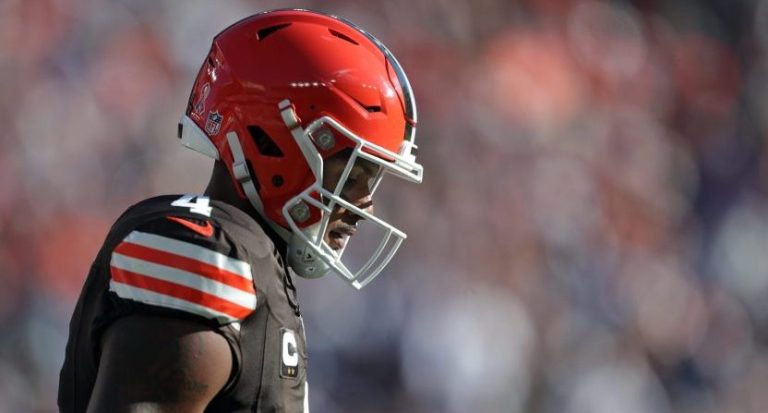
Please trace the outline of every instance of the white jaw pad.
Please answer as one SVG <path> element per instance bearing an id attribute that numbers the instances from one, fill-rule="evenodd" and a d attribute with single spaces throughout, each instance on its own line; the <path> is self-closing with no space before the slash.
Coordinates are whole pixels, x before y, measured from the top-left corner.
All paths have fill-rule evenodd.
<path id="1" fill-rule="evenodd" d="M 196 125 L 193 120 L 186 115 L 183 115 L 179 123 L 179 137 L 184 146 L 217 160 L 220 158 L 219 153 L 216 147 L 201 128 Z"/>
<path id="2" fill-rule="evenodd" d="M 317 234 L 322 230 L 319 223 L 311 226 L 300 231 L 302 235 L 296 232 L 293 233 L 287 247 L 288 259 L 289 264 L 296 274 L 304 278 L 312 279 L 321 277 L 328 273 L 330 267 L 319 255 L 314 249 L 309 246 L 306 240 L 317 238 Z"/>

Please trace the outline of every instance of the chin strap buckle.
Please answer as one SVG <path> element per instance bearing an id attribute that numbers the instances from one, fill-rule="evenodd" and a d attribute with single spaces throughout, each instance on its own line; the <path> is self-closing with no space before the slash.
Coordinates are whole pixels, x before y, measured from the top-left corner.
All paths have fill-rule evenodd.
<path id="1" fill-rule="evenodd" d="M 294 107 L 288 99 L 283 99 L 279 104 L 279 108 L 281 112 L 281 116 L 285 124 L 290 131 L 300 126 L 300 120 L 299 120 Z"/>
<path id="2" fill-rule="evenodd" d="M 233 174 L 235 178 L 240 184 L 244 184 L 251 181 L 252 179 L 249 172 L 246 162 L 236 162 L 232 164 Z"/>
<path id="3" fill-rule="evenodd" d="M 294 106 L 289 99 L 283 99 L 278 105 L 281 112 L 281 116 L 284 123 L 289 130 L 292 136 L 299 147 L 309 166 L 318 182 L 322 182 L 323 173 L 322 168 L 323 161 L 315 146 L 309 138 L 302 127 Z"/>
<path id="4" fill-rule="evenodd" d="M 226 134 L 229 146 L 233 156 L 232 172 L 236 180 L 241 184 L 245 184 L 252 181 L 242 148 L 237 135 L 235 132 L 230 132 Z"/>

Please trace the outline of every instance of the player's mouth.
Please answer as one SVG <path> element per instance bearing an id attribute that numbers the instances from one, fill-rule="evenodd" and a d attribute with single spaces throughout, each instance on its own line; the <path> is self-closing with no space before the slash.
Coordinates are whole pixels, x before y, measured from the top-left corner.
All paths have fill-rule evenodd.
<path id="1" fill-rule="evenodd" d="M 335 251 L 339 251 L 343 249 L 347 242 L 349 238 L 355 234 L 357 230 L 355 226 L 349 225 L 344 223 L 340 223 L 328 232 L 327 241 L 328 245 Z"/>

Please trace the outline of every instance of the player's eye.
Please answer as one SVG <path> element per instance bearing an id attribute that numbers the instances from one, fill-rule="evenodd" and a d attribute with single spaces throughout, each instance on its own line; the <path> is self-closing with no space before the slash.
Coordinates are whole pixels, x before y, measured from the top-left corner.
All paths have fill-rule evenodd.
<path id="1" fill-rule="evenodd" d="M 350 175 L 347 179 L 344 185 L 344 191 L 347 192 L 351 191 L 356 189 L 359 183 L 358 177 Z"/>
<path id="2" fill-rule="evenodd" d="M 353 170 L 348 177 L 344 186 L 344 192 L 351 196 L 360 196 L 362 192 L 370 192 L 372 183 L 376 179 L 369 174 L 363 171 L 359 171 Z"/>

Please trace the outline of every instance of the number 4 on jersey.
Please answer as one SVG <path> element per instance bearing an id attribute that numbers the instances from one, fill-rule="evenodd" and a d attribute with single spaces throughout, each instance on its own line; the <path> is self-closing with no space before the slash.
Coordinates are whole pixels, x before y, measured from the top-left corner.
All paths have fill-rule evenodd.
<path id="1" fill-rule="evenodd" d="M 191 213 L 197 213 L 209 217 L 212 211 L 212 207 L 209 206 L 210 199 L 206 196 L 187 194 L 176 200 L 171 203 L 171 206 L 190 208 Z"/>

